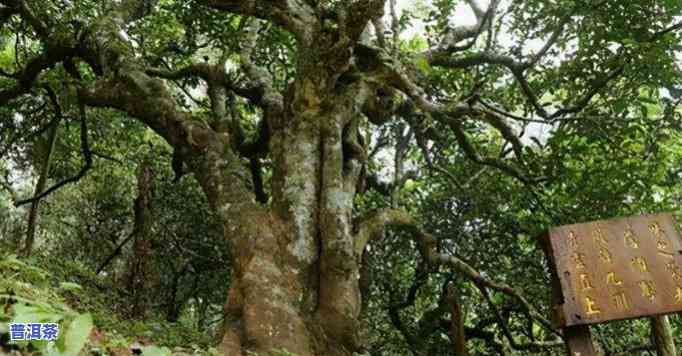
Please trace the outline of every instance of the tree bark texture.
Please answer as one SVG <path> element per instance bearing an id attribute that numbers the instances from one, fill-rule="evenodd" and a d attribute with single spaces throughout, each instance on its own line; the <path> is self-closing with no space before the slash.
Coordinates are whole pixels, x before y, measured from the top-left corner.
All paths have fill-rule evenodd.
<path id="1" fill-rule="evenodd" d="M 451 321 L 450 336 L 452 341 L 454 354 L 456 356 L 469 356 L 469 355 L 466 343 L 465 328 L 465 320 L 458 292 L 453 284 L 448 285 L 448 299 L 451 310 Z"/>
<path id="2" fill-rule="evenodd" d="M 151 240 L 151 224 L 153 223 L 151 213 L 153 172 L 150 163 L 145 161 L 139 165 L 137 179 L 138 191 L 134 206 L 135 219 L 134 224 L 133 253 L 129 262 L 126 280 L 127 288 L 131 295 L 130 312 L 132 317 L 138 319 L 144 319 L 148 312 L 149 304 L 147 293 L 152 284 L 152 273 L 150 269 L 152 253 Z"/>
<path id="3" fill-rule="evenodd" d="M 319 95 L 329 89 L 316 86 L 322 80 L 313 76 L 295 84 L 292 106 L 298 110 L 287 113 L 286 124 L 274 133 L 272 140 L 274 156 L 273 209 L 268 211 L 254 204 L 253 197 L 243 198 L 223 192 L 235 175 L 244 177 L 243 165 L 231 168 L 228 161 L 207 168 L 196 167 L 195 171 L 216 210 L 225 217 L 225 230 L 235 256 L 234 273 L 226 307 L 225 335 L 220 349 L 227 355 L 242 355 L 245 349 L 266 355 L 276 350 L 284 350 L 299 355 L 348 355 L 361 349 L 358 322 L 361 304 L 358 282 L 360 261 L 356 252 L 355 239 L 351 222 L 352 203 L 360 166 L 343 155 L 343 130 L 353 118 L 353 104 L 351 95 L 325 98 Z M 201 175 L 207 170 L 212 173 Z"/>
<path id="4" fill-rule="evenodd" d="M 657 352 L 658 356 L 676 356 L 677 354 L 673 336 L 672 328 L 667 316 L 664 315 L 651 318 L 652 336 Z"/>

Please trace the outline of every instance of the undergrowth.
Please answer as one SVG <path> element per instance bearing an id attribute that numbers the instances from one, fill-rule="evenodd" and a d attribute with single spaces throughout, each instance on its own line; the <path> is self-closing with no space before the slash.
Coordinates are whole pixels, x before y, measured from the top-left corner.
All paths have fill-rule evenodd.
<path id="1" fill-rule="evenodd" d="M 21 259 L 5 251 L 0 250 L 0 349 L 6 353 L 33 355 L 131 355 L 131 348 L 140 350 L 143 355 L 157 356 L 175 354 L 204 355 L 216 354 L 215 349 L 211 348 L 211 338 L 182 320 L 172 323 L 157 319 L 135 320 L 124 317 L 121 311 L 125 305 L 125 291 L 119 290 L 105 279 L 97 276 L 89 269 L 75 261 L 63 259 L 50 259 L 40 255 L 27 259 Z M 60 327 L 58 339 L 54 342 L 42 341 L 23 341 L 9 342 L 9 323 L 57 322 Z"/>

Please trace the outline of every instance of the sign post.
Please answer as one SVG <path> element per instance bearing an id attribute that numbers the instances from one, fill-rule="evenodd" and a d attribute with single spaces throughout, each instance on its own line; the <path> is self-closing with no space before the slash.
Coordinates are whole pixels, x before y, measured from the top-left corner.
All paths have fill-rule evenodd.
<path id="1" fill-rule="evenodd" d="M 552 228 L 545 237 L 543 245 L 552 270 L 554 314 L 553 319 L 557 327 L 563 328 L 570 356 L 587 356 L 596 355 L 589 331 L 589 325 L 618 320 L 661 315 L 682 311 L 682 243 L 671 214 L 660 214 L 599 221 Z"/>

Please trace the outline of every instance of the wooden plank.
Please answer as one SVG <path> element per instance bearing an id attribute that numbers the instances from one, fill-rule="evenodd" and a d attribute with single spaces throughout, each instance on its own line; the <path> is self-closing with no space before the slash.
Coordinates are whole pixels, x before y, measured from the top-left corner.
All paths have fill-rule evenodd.
<path id="1" fill-rule="evenodd" d="M 564 335 L 566 342 L 568 353 L 569 356 L 596 356 L 597 354 L 594 347 L 589 328 L 589 326 L 583 325 L 578 325 L 564 328 Z"/>
<path id="2" fill-rule="evenodd" d="M 591 356 L 596 355 L 591 336 L 589 326 L 582 325 L 563 327 L 563 334 L 569 356 Z M 550 268 L 550 279 L 552 290 L 552 305 L 558 306 L 564 304 L 564 298 L 559 279 L 553 266 L 555 266 L 554 256 L 551 252 L 550 237 L 548 233 L 539 237 L 540 244 L 547 258 Z M 552 316 L 554 325 L 564 325 L 563 314 L 555 310 Z"/>
<path id="3" fill-rule="evenodd" d="M 563 226 L 549 230 L 547 253 L 559 283 L 561 292 L 559 297 L 555 297 L 559 326 L 587 325 L 615 320 L 682 312 L 682 243 L 671 214 L 657 214 Z"/>
<path id="4" fill-rule="evenodd" d="M 552 324 L 557 328 L 561 328 L 565 325 L 565 321 L 563 319 L 563 312 L 560 310 L 560 306 L 564 304 L 564 298 L 559 279 L 555 267 L 556 265 L 553 254 L 549 234 L 547 233 L 538 237 L 538 240 L 543 251 L 548 261 L 548 265 L 550 274 L 551 292 L 552 290 L 551 299 L 551 304 L 553 307 L 551 318 Z"/>

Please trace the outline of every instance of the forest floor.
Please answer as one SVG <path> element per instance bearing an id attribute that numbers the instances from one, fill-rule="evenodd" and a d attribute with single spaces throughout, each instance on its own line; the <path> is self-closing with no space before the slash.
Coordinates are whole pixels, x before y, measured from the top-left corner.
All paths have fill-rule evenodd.
<path id="1" fill-rule="evenodd" d="M 216 355 L 216 350 L 210 347 L 211 338 L 197 331 L 195 326 L 181 320 L 171 323 L 153 318 L 138 320 L 125 317 L 125 302 L 120 290 L 94 275 L 87 268 L 67 259 L 55 261 L 39 256 L 21 260 L 12 254 L 4 254 L 0 250 L 0 355 L 133 355 L 140 354 L 152 356 L 179 355 Z M 11 341 L 9 323 L 58 323 L 59 333 L 56 341 L 33 340 L 29 341 Z"/>

